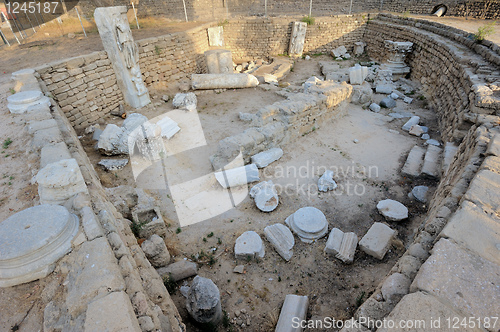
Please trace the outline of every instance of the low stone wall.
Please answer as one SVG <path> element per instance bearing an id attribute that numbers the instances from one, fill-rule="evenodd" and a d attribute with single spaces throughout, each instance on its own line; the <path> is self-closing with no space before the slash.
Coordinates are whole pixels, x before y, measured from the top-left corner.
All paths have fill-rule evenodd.
<path id="1" fill-rule="evenodd" d="M 270 18 L 242 19 L 230 20 L 224 27 L 224 38 L 226 46 L 233 54 L 233 59 L 240 60 L 252 60 L 269 56 L 288 53 L 289 43 L 293 21 L 300 21 L 301 17 L 294 18 Z M 343 45 L 350 49 L 354 46 L 354 42 L 361 40 L 364 33 L 368 16 L 359 14 L 351 16 L 345 15 L 317 18 L 315 24 L 307 27 L 304 52 L 309 53 L 329 53 L 333 48 Z"/>
<path id="2" fill-rule="evenodd" d="M 40 154 L 49 167 L 55 162 L 70 157 L 74 159 L 80 168 L 74 172 L 82 175 L 86 186 L 85 190 L 60 203 L 79 217 L 80 229 L 72 244 L 72 251 L 59 261 L 55 269 L 56 278 L 44 288 L 40 304 L 43 309 L 43 326 L 46 331 L 64 330 L 70 327 L 76 330 L 110 330 L 150 331 L 154 330 L 173 331 L 186 331 L 180 317 L 163 283 L 162 279 L 148 261 L 131 230 L 129 221 L 122 216 L 108 199 L 99 179 L 83 148 L 71 123 L 56 101 L 52 99 L 52 110 L 45 106 L 22 115 L 17 115 L 19 121 L 26 121 L 29 133 L 33 135 L 32 144 L 26 149 L 32 154 Z M 51 191 L 51 195 L 66 198 L 68 187 L 60 187 Z M 44 147 L 51 147 L 51 152 L 44 152 Z M 45 87 L 41 86 L 44 93 L 51 94 Z M 62 174 L 53 174 L 54 178 Z"/>
<path id="3" fill-rule="evenodd" d="M 118 108 L 120 103 L 123 103 L 123 96 L 117 84 L 116 77 L 110 61 L 107 56 L 106 52 L 102 51 L 86 55 L 49 64 L 42 67 L 35 68 L 39 75 L 41 80 L 61 108 L 65 115 L 76 129 L 84 128 Z"/>
<path id="4" fill-rule="evenodd" d="M 251 127 L 243 132 L 234 136 L 228 137 L 220 141 L 215 155 L 211 156 L 212 165 L 215 170 L 222 168 L 230 162 L 241 152 L 245 162 L 249 162 L 251 156 L 271 148 L 285 144 L 318 128 L 321 124 L 330 119 L 341 116 L 346 110 L 342 103 L 349 100 L 353 90 L 352 86 L 345 83 L 340 84 L 331 81 L 327 81 L 311 87 L 304 93 L 285 93 L 287 99 L 262 108 L 255 114 L 247 114 L 241 115 L 251 122 Z"/>
<path id="5" fill-rule="evenodd" d="M 209 50 L 207 28 L 215 25 L 215 23 L 209 23 L 199 27 L 183 32 L 174 33 L 159 37 L 144 39 L 137 42 L 139 47 L 140 61 L 140 65 L 146 85 L 149 86 L 162 82 L 172 82 L 189 77 L 193 73 L 207 73 L 204 51 Z"/>

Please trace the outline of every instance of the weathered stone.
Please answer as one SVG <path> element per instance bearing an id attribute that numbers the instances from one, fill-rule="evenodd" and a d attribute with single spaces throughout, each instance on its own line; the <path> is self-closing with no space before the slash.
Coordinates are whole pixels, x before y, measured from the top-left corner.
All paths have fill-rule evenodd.
<path id="1" fill-rule="evenodd" d="M 125 289 L 125 284 L 121 272 L 114 254 L 105 237 L 101 237 L 94 240 L 83 243 L 80 247 L 74 254 L 74 261 L 69 272 L 67 280 L 68 280 L 66 302 L 70 314 L 77 316 L 85 310 L 88 302 L 97 297 L 103 297 L 109 292 L 121 291 Z"/>
<path id="2" fill-rule="evenodd" d="M 300 331 L 302 328 L 294 328 L 295 324 L 293 322 L 305 320 L 309 304 L 307 296 L 300 296 L 296 295 L 288 294 L 285 298 L 276 327 L 275 332 L 285 332 Z"/>
<path id="3" fill-rule="evenodd" d="M 343 57 L 347 52 L 347 51 L 346 47 L 342 45 L 334 49 L 332 49 L 331 53 L 333 57 L 337 58 L 339 57 Z"/>
<path id="4" fill-rule="evenodd" d="M 288 54 L 293 57 L 298 57 L 302 56 L 307 28 L 307 22 L 292 22 L 292 33 L 290 39 L 289 50 Z"/>
<path id="5" fill-rule="evenodd" d="M 158 207 L 151 207 L 149 208 L 137 209 L 132 212 L 132 216 L 133 220 L 136 225 L 140 225 L 139 234 L 140 238 L 150 238 L 154 233 L 162 237 L 166 236 L 166 226 L 163 219 L 160 211 Z"/>
<path id="6" fill-rule="evenodd" d="M 40 198 L 40 202 L 43 204 L 60 204 L 78 193 L 88 193 L 87 188 L 79 167 L 75 159 L 65 159 L 48 165 L 38 172 L 36 176 L 36 180 L 38 184 L 38 191 Z"/>
<path id="7" fill-rule="evenodd" d="M 390 95 L 391 98 L 395 100 L 397 100 L 399 97 L 400 96 L 396 93 L 394 92 L 393 91 Z"/>
<path id="8" fill-rule="evenodd" d="M 369 107 L 370 110 L 376 113 L 379 113 L 381 109 L 381 108 L 378 104 L 374 103 L 372 103 Z"/>
<path id="9" fill-rule="evenodd" d="M 88 240 L 90 241 L 96 238 L 104 235 L 102 228 L 93 211 L 89 206 L 84 206 L 81 210 L 82 225 Z"/>
<path id="10" fill-rule="evenodd" d="M 165 115 L 161 115 L 162 118 L 156 123 L 161 129 L 161 135 L 162 137 L 166 137 L 168 139 L 172 138 L 176 133 L 180 131 L 180 128 L 177 123 Z"/>
<path id="11" fill-rule="evenodd" d="M 373 92 L 371 86 L 368 82 L 362 82 L 361 85 L 355 85 L 353 88 L 353 92 L 351 98 L 351 102 L 355 104 L 358 104 L 363 105 L 368 103 L 371 102 L 372 96 L 373 96 Z"/>
<path id="12" fill-rule="evenodd" d="M 235 187 L 260 180 L 258 168 L 255 164 L 252 164 L 243 166 L 214 173 L 217 180 L 223 188 Z"/>
<path id="13" fill-rule="evenodd" d="M 486 151 L 487 156 L 488 155 L 492 155 L 500 157 L 500 134 L 496 134 L 490 141 Z"/>
<path id="14" fill-rule="evenodd" d="M 387 301 L 392 303 L 397 302 L 405 295 L 408 294 L 411 282 L 409 278 L 408 278 L 402 274 L 398 273 L 394 273 L 387 277 L 382 286 L 381 291 L 383 298 Z"/>
<path id="15" fill-rule="evenodd" d="M 188 278 L 197 274 L 197 267 L 196 263 L 186 260 L 181 260 L 164 267 L 157 269 L 157 271 L 162 278 L 170 277 L 173 281 L 177 281 L 182 280 Z"/>
<path id="16" fill-rule="evenodd" d="M 425 144 L 430 145 L 439 146 L 442 144 L 438 143 L 440 142 L 434 139 L 429 139 L 427 140 L 426 140 Z"/>
<path id="17" fill-rule="evenodd" d="M 209 42 L 209 46 L 220 47 L 224 46 L 223 30 L 223 26 L 219 26 L 215 27 L 210 27 L 207 29 L 208 33 Z"/>
<path id="18" fill-rule="evenodd" d="M 153 234 L 150 238 L 142 242 L 141 247 L 151 264 L 155 267 L 162 267 L 167 265 L 170 261 L 170 255 L 164 241 L 159 235 Z"/>
<path id="19" fill-rule="evenodd" d="M 359 66 L 361 65 L 357 64 L 353 67 L 349 68 L 350 85 L 351 84 L 359 85 L 363 83 L 368 74 L 368 68 L 364 66 Z"/>
<path id="20" fill-rule="evenodd" d="M 124 146 L 121 138 L 123 134 L 123 129 L 113 124 L 108 124 L 102 133 L 100 134 L 97 146 L 98 150 L 105 154 L 128 154 L 128 146 Z"/>
<path id="21" fill-rule="evenodd" d="M 319 179 L 318 182 L 318 190 L 324 192 L 326 192 L 330 190 L 334 190 L 338 187 L 336 183 L 333 179 L 333 171 L 327 169 Z"/>
<path id="22" fill-rule="evenodd" d="M 420 118 L 419 116 L 413 116 L 403 125 L 402 129 L 406 131 L 408 131 L 410 130 L 412 126 L 417 125 L 419 124 Z"/>
<path id="23" fill-rule="evenodd" d="M 414 125 L 410 128 L 409 133 L 409 134 L 420 137 L 424 132 L 424 131 L 421 126 L 417 125 Z"/>
<path id="24" fill-rule="evenodd" d="M 421 260 L 423 260 L 427 259 L 429 255 L 427 251 L 423 248 L 422 244 L 418 243 L 413 243 L 408 249 L 408 251 L 409 255 L 410 255 L 417 258 Z"/>
<path id="25" fill-rule="evenodd" d="M 197 98 L 195 94 L 191 92 L 189 93 L 177 93 L 173 99 L 172 104 L 175 108 L 184 108 L 190 111 L 196 110 L 197 106 Z"/>
<path id="26" fill-rule="evenodd" d="M 493 214 L 488 214 L 474 204 L 468 201 L 464 201 L 461 206 L 450 219 L 445 228 L 440 232 L 440 237 L 450 238 L 459 244 L 473 251 L 480 256 L 484 258 L 500 265 L 500 258 L 498 244 L 500 244 L 500 231 L 499 229 L 500 219 Z"/>
<path id="27" fill-rule="evenodd" d="M 50 106 L 50 99 L 44 96 L 41 91 L 34 90 L 32 91 L 22 91 L 8 97 L 7 99 L 8 103 L 7 107 L 11 113 L 18 114 L 24 113 L 33 107 L 40 105 Z"/>
<path id="28" fill-rule="evenodd" d="M 376 86 L 376 93 L 387 94 L 388 94 L 392 93 L 393 89 L 393 86 L 388 84 L 380 84 Z"/>
<path id="29" fill-rule="evenodd" d="M 362 41 L 359 41 L 354 43 L 354 54 L 355 56 L 359 56 L 363 54 L 366 45 L 367 44 Z"/>
<path id="30" fill-rule="evenodd" d="M 311 243 L 327 234 L 328 228 L 328 223 L 323 213 L 315 207 L 305 207 L 298 210 L 287 218 L 285 222 L 296 235 L 300 238 L 302 242 Z"/>
<path id="31" fill-rule="evenodd" d="M 134 332 L 141 331 L 140 327 L 129 298 L 125 292 L 121 291 L 111 293 L 104 297 L 90 303 L 87 310 L 84 324 L 85 331 L 99 331 L 116 332 L 120 331 L 129 332 L 127 331 Z"/>
<path id="32" fill-rule="evenodd" d="M 409 154 L 401 172 L 403 174 L 415 177 L 419 176 L 420 174 L 421 167 L 423 163 L 423 159 L 426 151 L 425 149 L 421 147 L 416 145 L 411 150 Z"/>
<path id="33" fill-rule="evenodd" d="M 396 101 L 389 96 L 387 96 L 380 102 L 380 106 L 384 108 L 392 108 L 396 107 Z"/>
<path id="34" fill-rule="evenodd" d="M 0 223 L 0 287 L 8 287 L 43 278 L 52 272 L 55 266 L 55 262 L 71 250 L 71 243 L 78 231 L 78 218 L 74 215 L 70 214 L 65 207 L 54 205 L 40 205 L 26 209 L 11 216 Z"/>
<path id="35" fill-rule="evenodd" d="M 279 202 L 278 194 L 274 185 L 271 180 L 269 181 L 264 181 L 252 187 L 249 194 L 255 201 L 255 203 L 258 209 L 264 212 L 270 212 L 274 210 L 278 206 Z"/>
<path id="36" fill-rule="evenodd" d="M 245 232 L 237 238 L 234 249 L 235 251 L 235 257 L 238 259 L 249 259 L 263 258 L 265 254 L 265 248 L 261 238 L 256 232 L 252 231 Z"/>
<path id="37" fill-rule="evenodd" d="M 150 103 L 149 93 L 143 81 L 139 64 L 139 53 L 138 48 L 133 38 L 126 15 L 127 11 L 127 6 L 116 6 L 114 7 L 98 7 L 94 13 L 94 18 L 104 47 L 113 67 L 116 76 L 117 84 L 123 94 L 124 100 L 131 106 L 135 108 L 140 108 Z"/>
<path id="38" fill-rule="evenodd" d="M 448 303 L 467 316 L 480 317 L 494 317 L 498 312 L 498 304 L 500 297 L 500 289 L 494 280 L 500 280 L 500 266 L 470 252 L 460 247 L 447 239 L 440 239 L 432 249 L 432 255 L 421 267 L 410 288 L 411 293 L 420 290 L 436 297 L 442 302 Z"/>
<path id="39" fill-rule="evenodd" d="M 54 162 L 58 162 L 65 159 L 71 159 L 71 155 L 66 145 L 63 141 L 58 143 L 50 144 L 46 145 L 41 149 L 40 170 L 49 164 Z"/>
<path id="40" fill-rule="evenodd" d="M 444 176 L 447 172 L 449 168 L 449 167 L 453 161 L 456 154 L 458 150 L 458 148 L 454 143 L 450 142 L 446 142 L 444 146 L 443 158 L 442 163 L 441 174 Z"/>
<path id="41" fill-rule="evenodd" d="M 389 57 L 388 61 L 381 66 L 381 70 L 389 70 L 395 75 L 402 75 L 406 74 L 410 72 L 410 67 L 406 65 L 404 61 L 407 54 L 412 51 L 413 43 L 409 42 L 396 42 L 389 40 L 385 40 L 385 47 L 389 52 Z"/>
<path id="42" fill-rule="evenodd" d="M 149 332 L 154 330 L 155 329 L 155 325 L 151 317 L 147 316 L 142 316 L 137 319 L 141 329 L 143 331 Z"/>
<path id="43" fill-rule="evenodd" d="M 233 270 L 234 274 L 235 273 L 243 274 L 244 272 L 244 265 L 237 265 Z"/>
<path id="44" fill-rule="evenodd" d="M 293 255 L 293 251 L 292 249 L 295 243 L 293 235 L 288 227 L 282 224 L 274 224 L 264 228 L 264 232 L 266 239 L 270 242 L 281 257 L 287 261 L 289 261 Z"/>
<path id="45" fill-rule="evenodd" d="M 394 237 L 396 232 L 390 228 L 386 225 L 382 223 L 375 222 L 368 231 L 359 242 L 359 246 L 361 250 L 370 255 L 380 260 L 384 257 Z"/>
<path id="46" fill-rule="evenodd" d="M 442 149 L 438 147 L 433 145 L 428 145 L 426 153 L 424 157 L 424 161 L 421 172 L 424 175 L 433 178 L 439 178 L 439 177 L 441 154 Z"/>
<path id="47" fill-rule="evenodd" d="M 186 302 L 186 309 L 193 319 L 199 323 L 204 324 L 208 324 L 215 326 L 219 323 L 222 318 L 222 312 L 220 300 L 220 292 L 216 285 L 209 279 L 198 276 L 196 276 L 190 288 Z"/>
<path id="48" fill-rule="evenodd" d="M 378 211 L 384 216 L 386 220 L 393 221 L 400 221 L 408 218 L 408 209 L 404 205 L 399 202 L 390 199 L 386 199 L 378 202 L 377 207 Z"/>
<path id="49" fill-rule="evenodd" d="M 27 130 L 29 134 L 34 134 L 36 131 L 50 128 L 58 126 L 56 121 L 53 119 L 46 119 L 48 120 L 36 121 L 31 121 L 26 127 Z"/>
<path id="50" fill-rule="evenodd" d="M 410 199 L 411 198 L 415 198 L 418 201 L 424 203 L 428 202 L 427 201 L 426 195 L 429 188 L 426 186 L 415 186 L 409 194 Z"/>
<path id="51" fill-rule="evenodd" d="M 218 74 L 233 73 L 233 65 L 232 54 L 230 50 L 218 49 L 214 50 L 209 50 L 204 53 L 207 66 L 208 74 Z"/>
<path id="52" fill-rule="evenodd" d="M 333 228 L 329 236 L 324 250 L 325 253 L 335 255 L 335 257 L 341 260 L 345 263 L 349 264 L 353 262 L 354 256 L 358 242 L 358 238 L 356 234 L 351 232 L 345 233 L 339 229 Z"/>
<path id="53" fill-rule="evenodd" d="M 118 211 L 124 216 L 130 219 L 132 210 L 138 203 L 138 196 L 137 192 L 134 187 L 123 185 L 118 187 L 104 188 L 110 200 Z"/>
<path id="54" fill-rule="evenodd" d="M 128 163 L 128 159 L 103 159 L 97 164 L 101 166 L 102 166 L 104 170 L 108 172 L 120 170 L 124 168 Z"/>
<path id="55" fill-rule="evenodd" d="M 239 73 L 235 74 L 193 74 L 191 77 L 192 87 L 194 90 L 213 89 L 226 89 L 245 88 L 256 87 L 259 83 L 258 79 L 254 76 L 249 74 L 243 73 Z"/>
<path id="56" fill-rule="evenodd" d="M 283 155 L 283 150 L 279 148 L 274 148 L 264 151 L 252 156 L 251 159 L 252 163 L 256 165 L 259 168 L 263 168 L 267 166 L 273 162 L 279 160 Z"/>

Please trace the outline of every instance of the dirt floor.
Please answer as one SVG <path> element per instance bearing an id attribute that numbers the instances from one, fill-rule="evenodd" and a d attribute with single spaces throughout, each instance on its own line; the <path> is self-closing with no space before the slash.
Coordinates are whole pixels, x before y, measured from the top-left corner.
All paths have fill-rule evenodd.
<path id="1" fill-rule="evenodd" d="M 411 181 L 401 177 L 399 171 L 409 150 L 419 139 L 399 130 L 405 119 L 390 120 L 385 110 L 377 114 L 349 104 L 347 116 L 323 125 L 304 137 L 283 147 L 284 157 L 261 172 L 261 179 L 271 179 L 285 189 L 288 184 L 293 190 L 280 194 L 280 206 L 270 214 L 260 212 L 249 197 L 235 209 L 201 223 L 185 227 L 178 233 L 178 224 L 169 192 L 164 190 L 148 191 L 160 202 L 164 218 L 171 221 L 168 240 L 169 248 L 176 259 L 197 257 L 200 264 L 199 275 L 211 278 L 221 290 L 222 304 L 231 321 L 228 330 L 269 331 L 276 322 L 285 294 L 310 295 L 309 316 L 322 317 L 349 318 L 361 302 L 368 297 L 404 251 L 403 246 L 409 243 L 426 210 L 426 205 L 410 201 L 407 194 L 413 186 L 421 184 L 436 186 L 431 182 Z M 356 232 L 361 238 L 373 222 L 382 220 L 375 207 L 377 201 L 386 198 L 398 199 L 410 208 L 409 221 L 389 224 L 398 231 L 401 244 L 394 246 L 381 262 L 358 250 L 353 265 L 345 265 L 336 259 L 322 254 L 326 237 L 312 244 L 301 243 L 297 238 L 292 260 L 286 264 L 265 239 L 266 256 L 258 262 L 235 262 L 233 251 L 235 239 L 246 230 L 254 230 L 261 234 L 265 226 L 282 221 L 300 207 L 315 206 L 325 213 L 330 227 Z M 30 183 L 34 175 L 27 171 L 36 158 L 29 151 L 30 138 L 25 133 L 22 117 L 11 117 L 5 105 L 11 88 L 10 73 L 16 70 L 103 49 L 98 34 L 90 33 L 88 39 L 78 35 L 74 38 L 49 36 L 49 43 L 31 47 L 0 47 L 0 82 L 0 220 L 33 205 L 38 189 Z M 261 107 L 283 98 L 275 93 L 258 88 L 198 95 L 198 112 L 207 143 L 206 149 L 199 157 L 199 168 L 211 172 L 207 157 L 214 152 L 219 140 L 245 129 L 247 125 L 238 119 L 238 112 L 255 112 Z M 44 286 L 58 276 L 52 276 L 43 280 L 0 290 L 0 331 L 14 330 L 29 331 L 42 329 L 43 308 L 36 307 Z M 348 184 L 359 191 L 327 193 L 308 192 L 309 186 L 314 185 L 321 174 L 320 166 L 335 167 L 344 170 L 335 178 L 342 189 Z M 430 129 L 431 137 L 438 138 L 433 113 L 425 107 L 425 100 L 416 99 L 410 106 L 398 101 L 397 109 L 421 116 Z M 300 60 L 286 80 L 297 87 L 310 76 L 319 74 L 318 62 L 320 57 L 310 61 Z M 130 167 L 115 173 L 106 173 L 96 166 L 104 186 L 111 187 L 122 184 L 134 185 Z M 165 91 L 152 91 L 153 104 L 143 111 L 150 118 L 172 110 L 171 101 L 164 103 L 161 98 Z M 169 27 L 133 30 L 135 38 L 139 39 L 189 28 L 202 23 L 191 23 Z M 484 21 L 455 18 L 426 18 L 474 32 Z M 173 297 L 190 331 L 196 331 L 185 310 L 183 297 L 178 290 Z M 102 157 L 94 152 L 90 138 L 83 135 L 82 140 L 94 164 Z M 308 171 L 306 176 L 294 177 L 287 172 L 301 167 Z M 237 264 L 245 264 L 245 274 L 232 273 Z M 370 166 L 376 166 L 378 173 L 358 175 Z M 120 118 L 109 118 L 106 123 L 122 123 Z M 239 323 L 250 324 L 251 329 L 243 329 Z M 497 33 L 488 39 L 500 42 Z M 382 96 L 376 94 L 374 98 L 378 103 Z"/>

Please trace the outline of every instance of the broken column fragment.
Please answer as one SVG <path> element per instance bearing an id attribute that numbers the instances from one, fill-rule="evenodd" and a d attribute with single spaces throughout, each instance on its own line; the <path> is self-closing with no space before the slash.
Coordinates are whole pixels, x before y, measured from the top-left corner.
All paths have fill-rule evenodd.
<path id="1" fill-rule="evenodd" d="M 287 261 L 291 259 L 293 253 L 292 249 L 295 243 L 293 235 L 289 228 L 282 224 L 274 224 L 264 228 L 264 232 L 266 239 L 270 242 L 281 257 Z"/>
<path id="2" fill-rule="evenodd" d="M 358 242 L 358 238 L 356 234 L 351 232 L 345 233 L 339 229 L 333 228 L 328 238 L 324 251 L 325 253 L 335 255 L 335 257 L 341 260 L 345 263 L 349 264 L 353 262 L 354 256 Z"/>
<path id="3" fill-rule="evenodd" d="M 324 214 L 319 209 L 312 207 L 305 207 L 298 210 L 284 221 L 296 235 L 300 238 L 302 242 L 311 243 L 325 235 L 328 230 L 328 223 Z"/>
<path id="4" fill-rule="evenodd" d="M 191 77 L 192 88 L 195 90 L 212 89 L 222 89 L 245 88 L 256 87 L 259 83 L 258 79 L 254 76 L 249 74 L 243 73 L 238 74 L 193 74 Z"/>
<path id="5" fill-rule="evenodd" d="M 283 155 L 283 150 L 279 148 L 273 148 L 259 153 L 251 157 L 252 164 L 253 163 L 259 168 L 263 168 L 267 166 L 273 162 L 279 160 Z"/>
<path id="6" fill-rule="evenodd" d="M 191 92 L 189 93 L 177 93 L 174 97 L 172 103 L 172 105 L 176 108 L 184 108 L 190 111 L 196 110 L 197 106 L 197 98 L 195 94 Z"/>
<path id="7" fill-rule="evenodd" d="M 167 265 L 170 261 L 170 255 L 164 241 L 161 237 L 154 233 L 150 238 L 141 243 L 141 247 L 151 264 L 155 267 L 162 267 Z"/>
<path id="8" fill-rule="evenodd" d="M 213 282 L 212 280 L 198 276 L 196 276 L 193 281 L 187 295 L 186 306 L 187 311 L 196 322 L 203 324 L 208 324 L 215 326 L 219 323 L 222 318 L 222 312 L 220 300 L 220 292 L 217 286 Z"/>
<path id="9" fill-rule="evenodd" d="M 252 188 L 249 194 L 255 201 L 255 203 L 258 209 L 264 212 L 270 212 L 274 210 L 278 206 L 279 202 L 279 198 L 275 187 L 272 181 L 264 181 L 252 187 Z"/>
<path id="10" fill-rule="evenodd" d="M 50 106 L 50 99 L 42 94 L 42 92 L 34 90 L 35 91 L 27 91 L 19 92 L 7 98 L 8 104 L 7 106 L 10 112 L 15 114 L 19 114 L 27 112 L 31 107 L 42 105 Z"/>
<path id="11" fill-rule="evenodd" d="M 259 172 L 255 164 L 247 165 L 235 168 L 214 173 L 217 180 L 223 188 L 235 187 L 260 180 Z"/>
<path id="12" fill-rule="evenodd" d="M 298 57 L 302 56 L 307 28 L 307 22 L 292 22 L 292 32 L 290 40 L 289 50 L 288 54 L 292 57 Z"/>
<path id="13" fill-rule="evenodd" d="M 300 322 L 306 319 L 306 316 L 308 308 L 308 297 L 288 294 L 285 298 L 276 327 L 275 332 L 290 332 L 301 331 L 301 328 L 295 328 L 296 324 L 293 322 Z"/>
<path id="14" fill-rule="evenodd" d="M 383 223 L 375 222 L 368 231 L 359 242 L 359 246 L 361 250 L 370 255 L 380 260 L 383 259 L 395 235 L 396 231 L 392 229 Z"/>
<path id="15" fill-rule="evenodd" d="M 377 208 L 379 213 L 383 215 L 386 220 L 393 221 L 400 221 L 408 218 L 408 209 L 404 205 L 397 201 L 389 199 L 378 201 Z"/>
<path id="16" fill-rule="evenodd" d="M 215 50 L 209 50 L 204 53 L 207 66 L 208 74 L 216 74 L 233 73 L 233 64 L 232 55 L 231 51 L 222 49 L 217 49 Z"/>
<path id="17" fill-rule="evenodd" d="M 170 278 L 174 281 L 178 281 L 193 276 L 197 274 L 197 267 L 196 263 L 186 260 L 183 260 L 176 262 L 164 267 L 157 269 L 158 274 L 163 278 Z"/>
<path id="18" fill-rule="evenodd" d="M 250 259 L 263 258 L 265 254 L 265 250 L 263 242 L 259 235 L 254 231 L 247 231 L 237 238 L 234 249 L 235 251 L 235 257 L 238 259 Z"/>
<path id="19" fill-rule="evenodd" d="M 324 192 L 326 192 L 330 190 L 335 190 L 337 187 L 337 185 L 333 178 L 333 171 L 329 170 L 326 170 L 323 175 L 319 178 L 318 183 L 318 190 Z"/>

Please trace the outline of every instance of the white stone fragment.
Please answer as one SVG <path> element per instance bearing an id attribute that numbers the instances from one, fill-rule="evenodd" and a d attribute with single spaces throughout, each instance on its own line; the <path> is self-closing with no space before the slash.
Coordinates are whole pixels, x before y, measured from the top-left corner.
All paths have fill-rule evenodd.
<path id="1" fill-rule="evenodd" d="M 49 164 L 39 171 L 36 176 L 36 180 L 38 184 L 38 191 L 40 198 L 40 202 L 43 204 L 60 204 L 78 193 L 88 193 L 86 185 L 78 164 L 75 159 L 66 159 Z"/>
<path id="2" fill-rule="evenodd" d="M 237 238 L 234 249 L 235 251 L 235 257 L 238 259 L 249 259 L 263 258 L 265 254 L 265 248 L 262 240 L 258 234 L 254 231 L 247 231 Z"/>
<path id="3" fill-rule="evenodd" d="M 414 125 L 410 127 L 409 134 L 420 137 L 424 132 L 424 131 L 420 125 Z"/>
<path id="4" fill-rule="evenodd" d="M 277 207 L 279 203 L 279 199 L 276 188 L 271 180 L 269 181 L 265 181 L 261 182 L 253 187 L 252 188 L 249 193 L 250 197 L 254 198 L 255 203 L 258 209 L 264 212 L 269 212 L 273 211 Z"/>
<path id="5" fill-rule="evenodd" d="M 396 232 L 386 225 L 382 223 L 375 222 L 368 231 L 359 242 L 359 246 L 361 250 L 370 255 L 380 260 L 382 260 L 386 253 L 389 247 Z"/>
<path id="6" fill-rule="evenodd" d="M 172 103 L 172 105 L 176 108 L 183 108 L 189 110 L 187 111 L 192 111 L 196 110 L 197 106 L 197 98 L 195 94 L 191 92 L 189 93 L 177 93 L 174 97 Z"/>
<path id="7" fill-rule="evenodd" d="M 311 243 L 327 234 L 328 228 L 328 223 L 324 214 L 319 209 L 312 207 L 305 207 L 298 210 L 287 218 L 285 222 L 296 235 L 300 238 L 302 242 Z"/>
<path id="8" fill-rule="evenodd" d="M 332 49 L 331 53 L 333 57 L 338 58 L 344 56 L 347 52 L 347 51 L 346 47 L 342 45 L 334 49 Z"/>
<path id="9" fill-rule="evenodd" d="M 197 275 L 197 267 L 196 263 L 186 260 L 181 260 L 179 261 L 168 265 L 168 266 L 157 269 L 158 274 L 163 278 L 168 277 L 172 279 L 173 281 L 177 281 L 181 280 Z"/>
<path id="10" fill-rule="evenodd" d="M 223 26 L 219 26 L 215 27 L 210 27 L 208 28 L 209 46 L 221 47 L 224 46 L 223 30 Z"/>
<path id="11" fill-rule="evenodd" d="M 408 104 L 411 104 L 413 100 L 413 98 L 408 97 L 404 97 L 403 101 Z"/>
<path id="12" fill-rule="evenodd" d="M 278 80 L 276 76 L 271 74 L 266 73 L 262 76 L 264 77 L 264 81 L 265 83 L 277 85 L 278 84 Z"/>
<path id="13" fill-rule="evenodd" d="M 385 84 L 381 84 L 376 86 L 376 93 L 387 94 L 393 93 L 392 92 L 393 88 L 392 85 Z"/>
<path id="14" fill-rule="evenodd" d="M 26 209 L 11 216 L 0 223 L 0 287 L 8 287 L 43 278 L 52 272 L 57 261 L 71 250 L 71 242 L 78 232 L 78 218 L 62 206 L 45 204 Z"/>
<path id="15" fill-rule="evenodd" d="M 378 104 L 374 103 L 372 103 L 369 107 L 370 110 L 376 113 L 379 113 L 381 109 L 381 108 Z"/>
<path id="16" fill-rule="evenodd" d="M 259 153 L 251 157 L 252 164 L 253 163 L 259 168 L 263 168 L 267 166 L 273 162 L 279 160 L 283 155 L 283 150 L 280 148 L 273 148 Z"/>
<path id="17" fill-rule="evenodd" d="M 34 90 L 32 91 L 22 91 L 8 97 L 7 100 L 8 104 L 7 106 L 10 112 L 14 114 L 19 114 L 27 112 L 31 108 L 35 106 L 42 105 L 50 106 L 50 98 L 43 96 L 41 91 Z"/>
<path id="18" fill-rule="evenodd" d="M 277 223 L 264 228 L 264 232 L 266 239 L 270 242 L 281 257 L 287 261 L 289 261 L 293 255 L 293 251 L 292 249 L 295 243 L 293 235 L 289 228 L 282 224 Z"/>
<path id="19" fill-rule="evenodd" d="M 412 116 L 402 127 L 403 130 L 408 131 L 410 130 L 412 126 L 417 125 L 419 124 L 420 118 L 419 116 Z"/>
<path id="20" fill-rule="evenodd" d="M 305 42 L 305 38 L 307 30 L 307 23 L 305 22 L 296 21 L 292 23 L 292 33 L 290 39 L 289 50 L 288 54 L 293 57 L 298 57 L 302 56 L 303 51 Z"/>
<path id="21" fill-rule="evenodd" d="M 101 159 L 103 160 L 99 161 L 98 165 L 102 166 L 105 171 L 115 171 L 123 169 L 128 163 L 128 159 Z"/>
<path id="22" fill-rule="evenodd" d="M 258 168 L 255 164 L 247 165 L 235 168 L 214 173 L 217 180 L 223 188 L 226 188 L 238 186 L 258 181 L 260 180 Z"/>
<path id="23" fill-rule="evenodd" d="M 358 238 L 356 234 L 351 232 L 345 233 L 335 227 L 331 232 L 327 241 L 324 251 L 329 254 L 335 255 L 335 257 L 341 260 L 345 263 L 349 264 L 353 262 L 354 256 L 358 242 Z"/>
<path id="24" fill-rule="evenodd" d="M 391 199 L 387 199 L 378 202 L 377 207 L 378 211 L 387 219 L 385 220 L 394 221 L 400 221 L 408 218 L 408 209 L 401 203 Z"/>
<path id="25" fill-rule="evenodd" d="M 176 133 L 180 131 L 180 128 L 177 123 L 168 117 L 167 116 L 163 116 L 156 124 L 161 127 L 161 135 L 162 137 L 166 137 L 168 139 L 172 138 Z"/>
<path id="26" fill-rule="evenodd" d="M 390 97 L 395 100 L 396 100 L 400 97 L 399 96 L 398 94 L 393 92 L 393 93 L 390 94 Z"/>
<path id="27" fill-rule="evenodd" d="M 350 84 L 354 84 L 359 85 L 363 83 L 368 74 L 368 68 L 365 66 L 361 66 L 357 64 L 353 67 L 349 68 L 349 70 Z"/>
<path id="28" fill-rule="evenodd" d="M 426 186 L 417 186 L 412 189 L 408 196 L 411 198 L 415 198 L 416 200 L 420 202 L 425 203 L 427 202 L 427 197 L 426 199 L 427 192 L 429 188 Z"/>
<path id="29" fill-rule="evenodd" d="M 364 49 L 366 45 L 367 44 L 363 42 L 364 41 L 354 42 L 354 54 L 355 56 L 359 56 L 363 54 L 364 53 Z"/>
<path id="30" fill-rule="evenodd" d="M 195 90 L 212 89 L 226 89 L 245 88 L 249 88 L 258 86 L 259 82 L 257 78 L 253 75 L 245 73 L 238 73 L 234 74 L 192 74 L 191 79 L 192 88 Z"/>
<path id="31" fill-rule="evenodd" d="M 209 50 L 204 53 L 207 65 L 207 69 L 209 74 L 218 74 L 233 73 L 233 64 L 232 55 L 231 51 L 222 49 L 218 49 L 214 50 Z"/>
<path id="32" fill-rule="evenodd" d="M 426 142 L 426 144 L 430 145 L 439 146 L 441 145 L 441 143 L 434 139 L 428 139 Z"/>
<path id="33" fill-rule="evenodd" d="M 285 298 L 276 327 L 275 332 L 297 332 L 303 330 L 300 328 L 295 328 L 294 322 L 299 321 L 299 322 L 305 320 L 308 308 L 308 297 L 288 294 Z"/>
<path id="34" fill-rule="evenodd" d="M 333 178 L 333 171 L 327 169 L 319 179 L 318 182 L 318 190 L 324 192 L 326 192 L 330 190 L 335 190 L 337 187 L 337 185 Z"/>

